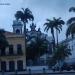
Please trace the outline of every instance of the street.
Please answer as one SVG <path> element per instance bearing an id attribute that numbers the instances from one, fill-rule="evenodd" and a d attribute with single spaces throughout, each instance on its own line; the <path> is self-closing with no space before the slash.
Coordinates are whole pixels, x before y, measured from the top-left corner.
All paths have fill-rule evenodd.
<path id="1" fill-rule="evenodd" d="M 43 74 L 31 74 L 32 75 L 75 75 L 75 73 L 70 73 L 72 72 L 68 73 L 55 73 Z M 29 75 L 30 75 L 30 74 L 29 74 Z"/>

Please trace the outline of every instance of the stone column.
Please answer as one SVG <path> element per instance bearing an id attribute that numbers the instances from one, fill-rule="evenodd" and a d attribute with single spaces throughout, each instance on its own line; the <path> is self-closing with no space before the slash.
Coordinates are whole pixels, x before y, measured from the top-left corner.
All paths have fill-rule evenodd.
<path id="1" fill-rule="evenodd" d="M 6 70 L 9 71 L 9 61 L 7 59 L 6 64 Z"/>
<path id="2" fill-rule="evenodd" d="M 15 62 L 15 70 L 17 70 L 17 60 L 13 61 Z"/>
<path id="3" fill-rule="evenodd" d="M 6 48 L 5 52 L 7 56 L 9 53 L 9 48 Z"/>
<path id="4" fill-rule="evenodd" d="M 17 54 L 17 46 L 18 45 L 14 44 L 14 50 L 13 48 L 14 54 Z"/>
<path id="5" fill-rule="evenodd" d="M 27 61 L 23 60 L 23 69 L 26 69 L 26 62 Z"/>

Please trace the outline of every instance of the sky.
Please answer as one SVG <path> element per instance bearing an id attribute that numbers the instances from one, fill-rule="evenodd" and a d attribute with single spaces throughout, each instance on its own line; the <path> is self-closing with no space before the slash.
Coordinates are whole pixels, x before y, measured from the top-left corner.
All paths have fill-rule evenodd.
<path id="1" fill-rule="evenodd" d="M 21 10 L 21 8 L 29 8 L 32 12 L 34 16 L 34 20 L 35 18 L 34 22 L 36 25 L 38 29 L 40 27 L 42 32 L 44 32 L 44 27 L 43 25 L 46 21 L 47 17 L 48 19 L 52 19 L 54 17 L 58 18 L 61 17 L 65 22 L 71 17 L 75 16 L 75 13 L 69 13 L 69 11 L 68 11 L 70 7 L 75 6 L 75 0 L 0 0 L 0 28 L 2 28 L 6 30 L 7 31 L 13 31 L 12 28 L 13 20 L 15 20 L 14 14 L 15 14 L 17 10 Z M 63 30 L 59 35 L 59 41 L 61 41 L 65 39 L 65 34 L 67 27 L 66 23 L 64 26 L 63 24 Z M 47 34 L 50 36 L 51 36 L 50 30 L 48 33 L 45 32 Z M 29 28 L 29 25 L 26 27 Z"/>

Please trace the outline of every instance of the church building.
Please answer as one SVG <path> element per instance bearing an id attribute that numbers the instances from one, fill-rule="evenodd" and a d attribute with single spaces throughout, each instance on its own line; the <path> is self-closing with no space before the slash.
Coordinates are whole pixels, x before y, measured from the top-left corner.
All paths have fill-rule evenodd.
<path id="1" fill-rule="evenodd" d="M 22 29 L 23 25 L 22 25 L 21 21 L 13 21 L 13 26 L 12 24 L 13 28 L 13 32 L 11 32 L 5 31 L 5 35 L 7 40 L 9 44 L 9 48 L 8 46 L 5 51 L 1 51 L 0 54 L 0 71 L 7 71 L 5 72 L 9 71 L 7 72 L 12 71 L 22 71 L 26 69 L 26 59 L 25 46 L 24 35 Z"/>

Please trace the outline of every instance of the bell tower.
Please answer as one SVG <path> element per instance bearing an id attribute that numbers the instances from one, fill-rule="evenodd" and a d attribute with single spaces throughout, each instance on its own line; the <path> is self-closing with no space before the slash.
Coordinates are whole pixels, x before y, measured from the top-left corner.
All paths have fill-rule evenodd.
<path id="1" fill-rule="evenodd" d="M 13 25 L 13 33 L 20 34 L 22 34 L 22 28 L 23 26 L 21 21 L 19 20 L 14 20 L 13 23 L 12 27 Z"/>

